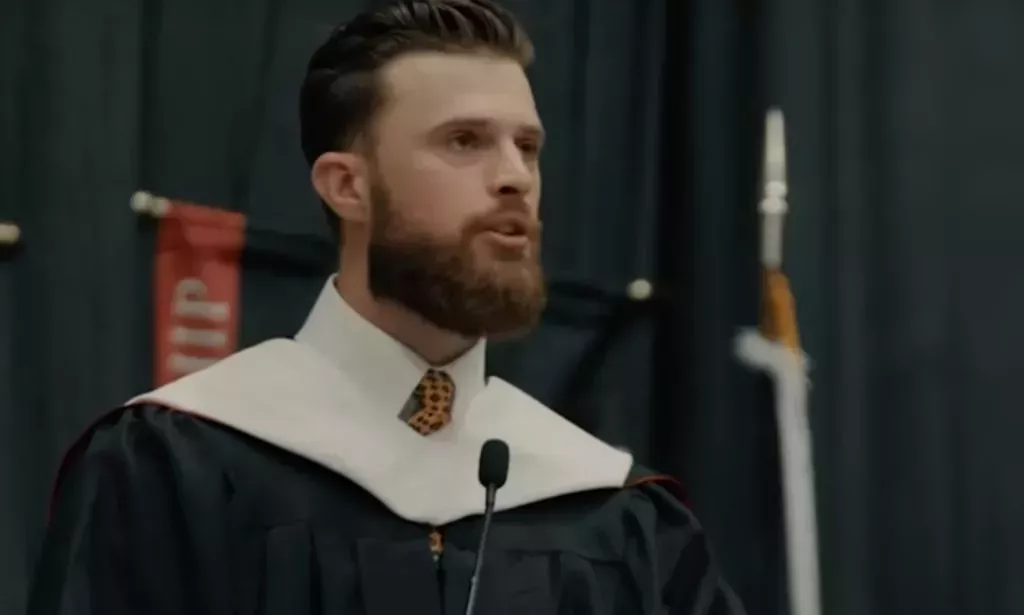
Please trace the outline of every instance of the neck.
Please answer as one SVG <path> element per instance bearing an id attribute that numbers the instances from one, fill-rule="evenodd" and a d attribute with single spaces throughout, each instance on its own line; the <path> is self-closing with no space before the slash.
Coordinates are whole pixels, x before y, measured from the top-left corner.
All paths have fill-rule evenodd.
<path id="1" fill-rule="evenodd" d="M 466 352 L 476 344 L 478 340 L 465 337 L 437 327 L 402 305 L 392 302 L 378 299 L 372 295 L 365 275 L 358 276 L 345 272 L 337 274 L 335 285 L 340 295 L 349 306 L 369 322 L 417 354 L 430 364 L 436 366 L 448 364 Z"/>

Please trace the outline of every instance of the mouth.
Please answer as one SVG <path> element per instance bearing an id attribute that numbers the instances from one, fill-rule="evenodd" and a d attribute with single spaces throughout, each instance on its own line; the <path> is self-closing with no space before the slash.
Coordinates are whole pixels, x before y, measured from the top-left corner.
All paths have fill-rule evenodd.
<path id="1" fill-rule="evenodd" d="M 528 235 L 528 225 L 524 220 L 509 218 L 498 223 L 488 228 L 488 231 L 502 237 L 511 239 L 520 238 L 526 239 Z"/>
<path id="2" fill-rule="evenodd" d="M 529 251 L 539 238 L 540 228 L 539 224 L 523 213 L 507 211 L 500 214 L 491 216 L 480 222 L 476 229 L 480 236 L 493 247 L 510 257 L 520 258 Z"/>
<path id="3" fill-rule="evenodd" d="M 528 250 L 532 242 L 535 233 L 528 220 L 518 216 L 505 216 L 487 225 L 483 230 L 483 235 L 491 245 L 510 255 L 514 254 L 518 257 Z"/>
<path id="4" fill-rule="evenodd" d="M 510 251 L 514 251 L 518 254 L 528 247 L 530 243 L 529 236 L 524 232 L 509 232 L 497 230 L 486 230 L 483 234 L 492 244 Z"/>

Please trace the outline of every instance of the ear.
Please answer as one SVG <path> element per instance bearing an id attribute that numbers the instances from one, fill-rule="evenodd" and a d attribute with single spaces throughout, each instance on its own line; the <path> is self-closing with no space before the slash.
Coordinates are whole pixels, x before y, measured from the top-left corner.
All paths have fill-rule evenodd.
<path id="1" fill-rule="evenodd" d="M 321 198 L 339 217 L 344 222 L 364 223 L 369 221 L 370 209 L 369 189 L 365 163 L 359 155 L 349 152 L 332 152 L 323 153 L 314 163 L 311 170 L 311 180 L 314 188 Z"/>

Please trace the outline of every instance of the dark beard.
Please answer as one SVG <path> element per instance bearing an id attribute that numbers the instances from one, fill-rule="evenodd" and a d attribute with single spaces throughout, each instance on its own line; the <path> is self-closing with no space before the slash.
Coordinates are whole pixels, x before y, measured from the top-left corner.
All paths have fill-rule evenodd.
<path id="1" fill-rule="evenodd" d="M 546 290 L 543 271 L 538 258 L 539 240 L 535 240 L 528 259 L 510 262 L 496 260 L 490 268 L 477 263 L 471 248 L 472 233 L 455 242 L 443 243 L 431 237 L 407 230 L 390 208 L 386 191 L 378 186 L 374 191 L 374 222 L 369 254 L 368 273 L 370 290 L 376 298 L 393 301 L 406 307 L 437 327 L 468 337 L 510 338 L 525 333 L 537 325 L 546 303 Z"/>

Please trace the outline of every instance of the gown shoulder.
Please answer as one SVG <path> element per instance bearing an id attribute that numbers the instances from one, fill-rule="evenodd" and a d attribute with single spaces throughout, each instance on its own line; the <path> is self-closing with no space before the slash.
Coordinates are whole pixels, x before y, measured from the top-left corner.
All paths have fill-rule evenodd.
<path id="1" fill-rule="evenodd" d="M 113 412 L 94 425 L 69 452 L 54 493 L 51 518 L 30 595 L 28 615 L 216 614 L 261 613 L 288 615 L 390 615 L 394 613 L 449 615 L 463 610 L 482 524 L 478 515 L 444 526 L 445 551 L 438 563 L 431 557 L 427 527 L 398 518 L 358 485 L 314 463 L 236 431 L 178 411 L 145 404 Z M 642 467 L 625 488 L 566 495 L 494 515 L 477 612 L 498 615 L 502 613 L 622 615 L 658 612 L 676 615 L 740 615 L 743 609 L 719 574 L 704 532 L 671 485 Z"/>
<path id="2" fill-rule="evenodd" d="M 192 417 L 157 407 L 141 407 L 110 412 L 91 426 L 68 451 L 54 484 L 47 530 L 29 596 L 28 614 L 169 613 L 229 613 L 230 605 L 221 583 L 227 550 L 222 537 L 232 485 L 212 448 L 204 445 L 206 428 Z"/>

